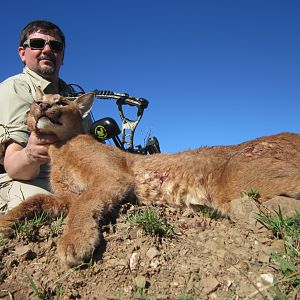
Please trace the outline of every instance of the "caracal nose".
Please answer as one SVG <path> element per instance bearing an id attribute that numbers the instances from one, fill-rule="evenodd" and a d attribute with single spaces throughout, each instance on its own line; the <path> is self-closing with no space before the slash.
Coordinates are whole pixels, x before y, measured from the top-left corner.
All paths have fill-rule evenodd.
<path id="1" fill-rule="evenodd" d="M 40 101 L 39 106 L 42 111 L 46 111 L 47 109 L 51 107 L 51 105 L 47 103 L 41 102 Z"/>

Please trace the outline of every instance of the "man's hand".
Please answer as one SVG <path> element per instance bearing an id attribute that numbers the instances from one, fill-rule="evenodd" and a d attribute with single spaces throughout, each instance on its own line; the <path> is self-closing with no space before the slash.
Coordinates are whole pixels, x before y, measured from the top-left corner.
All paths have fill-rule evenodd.
<path id="1" fill-rule="evenodd" d="M 50 159 L 48 153 L 48 149 L 49 145 L 57 141 L 57 137 L 55 135 L 37 134 L 35 132 L 31 132 L 28 142 L 25 148 L 16 142 L 12 142 L 7 145 L 4 158 L 4 166 L 7 173 L 11 178 L 21 180 L 30 180 L 34 178 L 39 174 L 40 170 L 40 165 L 49 162 Z"/>
<path id="2" fill-rule="evenodd" d="M 55 135 L 39 134 L 34 133 L 36 132 L 31 132 L 28 142 L 25 148 L 25 152 L 30 161 L 34 163 L 38 163 L 42 164 L 48 162 L 50 159 L 48 153 L 48 149 L 49 145 L 57 141 L 57 137 Z"/>

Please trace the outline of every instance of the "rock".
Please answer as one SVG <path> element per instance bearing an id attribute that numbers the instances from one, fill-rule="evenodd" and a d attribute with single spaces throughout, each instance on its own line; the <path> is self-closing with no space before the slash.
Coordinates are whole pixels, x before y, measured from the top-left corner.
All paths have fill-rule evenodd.
<path id="1" fill-rule="evenodd" d="M 259 210 L 255 201 L 251 198 L 247 196 L 244 196 L 244 197 L 232 200 L 229 207 L 228 213 L 230 217 L 231 220 L 246 228 L 252 229 L 256 226 L 257 222 L 257 221 L 256 217 L 259 212 Z"/>
<path id="2" fill-rule="evenodd" d="M 228 273 L 236 275 L 240 273 L 240 271 L 234 266 L 232 266 L 228 268 L 227 271 Z"/>
<path id="3" fill-rule="evenodd" d="M 135 277 L 134 280 L 135 284 L 137 287 L 142 289 L 145 288 L 146 284 L 146 280 L 145 276 L 143 276 L 139 275 Z"/>
<path id="4" fill-rule="evenodd" d="M 47 257 L 44 256 L 39 258 L 39 263 L 46 263 L 47 261 Z"/>
<path id="5" fill-rule="evenodd" d="M 263 297 L 264 293 L 264 291 L 269 288 L 273 285 L 275 280 L 273 275 L 269 273 L 265 273 L 267 274 L 262 274 L 257 277 L 256 280 L 256 291 L 251 292 L 253 293 L 248 293 L 247 298 L 248 299 L 257 299 L 257 297 L 260 293 Z M 259 299 L 261 299 L 260 297 Z M 269 297 L 268 298 L 269 300 Z"/>
<path id="6" fill-rule="evenodd" d="M 282 240 L 274 240 L 269 248 L 269 253 L 283 253 L 285 250 L 284 241 Z"/>
<path id="7" fill-rule="evenodd" d="M 149 249 L 146 254 L 147 257 L 151 260 L 155 257 L 159 255 L 160 255 L 160 253 L 156 247 L 153 247 L 149 248 Z"/>
<path id="8" fill-rule="evenodd" d="M 270 260 L 270 255 L 273 253 L 282 253 L 285 251 L 284 242 L 283 240 L 275 240 L 270 246 L 262 245 L 260 248 L 258 256 L 258 260 L 259 262 L 268 263 Z"/>
<path id="9" fill-rule="evenodd" d="M 132 253 L 132 254 L 129 260 L 129 266 L 131 271 L 135 270 L 136 269 L 137 269 L 140 257 L 138 253 L 136 252 Z"/>
<path id="10" fill-rule="evenodd" d="M 160 264 L 159 260 L 154 260 L 150 263 L 150 267 L 155 270 L 158 270 L 160 265 Z"/>
<path id="11" fill-rule="evenodd" d="M 273 284 L 274 282 L 274 276 L 272 274 L 268 273 L 266 274 L 261 274 L 260 277 L 262 281 L 263 284 L 268 286 L 269 285 Z"/>
<path id="12" fill-rule="evenodd" d="M 260 251 L 258 257 L 258 261 L 263 263 L 267 263 L 271 260 L 270 259 L 269 255 L 264 252 L 265 251 Z"/>
<path id="13" fill-rule="evenodd" d="M 31 248 L 27 245 L 23 246 L 16 246 L 15 251 L 15 252 L 19 257 L 24 259 L 27 260 L 31 260 L 35 258 L 37 256 L 35 252 L 31 250 Z"/>
<path id="14" fill-rule="evenodd" d="M 140 237 L 140 228 L 136 227 L 132 228 L 129 232 L 129 238 L 131 239 L 135 239 Z"/>
<path id="15" fill-rule="evenodd" d="M 171 285 L 176 287 L 180 286 L 184 286 L 186 283 L 186 278 L 182 275 L 177 275 L 179 276 L 175 276 L 177 277 L 173 279 L 175 280 L 171 283 Z"/>
<path id="16" fill-rule="evenodd" d="M 124 259 L 110 259 L 108 260 L 107 261 L 108 265 L 115 268 L 116 267 L 125 267 L 127 266 L 127 262 L 129 262 Z"/>
<path id="17" fill-rule="evenodd" d="M 297 210 L 298 211 L 300 212 L 300 200 L 295 200 L 297 199 L 281 196 L 277 196 L 267 201 L 262 204 L 262 207 L 266 209 L 269 213 L 274 214 L 278 211 L 280 206 L 281 211 L 284 216 L 293 216 Z"/>
<path id="18" fill-rule="evenodd" d="M 28 245 L 22 246 L 22 245 L 20 246 L 16 246 L 15 248 L 15 252 L 18 256 L 22 256 L 21 257 L 25 255 L 30 251 L 31 251 L 30 247 Z"/>
<path id="19" fill-rule="evenodd" d="M 202 279 L 200 283 L 200 285 L 202 288 L 202 292 L 206 294 L 209 294 L 216 290 L 219 286 L 220 284 L 217 279 L 213 276 L 209 276 L 207 277 Z"/>

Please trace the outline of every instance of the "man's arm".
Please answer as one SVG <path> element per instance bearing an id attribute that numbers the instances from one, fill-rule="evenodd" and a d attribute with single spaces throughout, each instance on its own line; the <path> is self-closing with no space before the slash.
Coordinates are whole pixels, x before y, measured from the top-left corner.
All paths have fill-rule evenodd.
<path id="1" fill-rule="evenodd" d="M 19 180 L 30 180 L 34 178 L 39 174 L 40 170 L 40 166 L 45 163 L 49 162 L 48 149 L 49 145 L 56 141 L 58 139 L 52 135 L 41 135 L 37 136 L 36 133 L 32 132 L 27 143 L 26 147 L 23 147 L 19 144 L 15 142 L 11 142 L 7 145 L 4 157 L 4 166 L 7 173 L 11 178 Z"/>

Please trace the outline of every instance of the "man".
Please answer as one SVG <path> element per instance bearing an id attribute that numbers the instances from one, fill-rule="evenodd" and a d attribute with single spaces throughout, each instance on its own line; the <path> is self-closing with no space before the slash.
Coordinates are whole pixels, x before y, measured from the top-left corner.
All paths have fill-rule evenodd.
<path id="1" fill-rule="evenodd" d="M 40 89 L 46 94 L 58 93 L 62 95 L 69 95 L 69 89 L 66 83 L 59 78 L 59 72 L 64 60 L 65 38 L 63 33 L 58 26 L 50 22 L 37 20 L 31 22 L 21 31 L 20 42 L 18 50 L 21 59 L 24 65 L 23 73 L 11 77 L 0 83 L 0 162 L 6 173 L 0 175 L 0 213 L 12 208 L 19 204 L 22 200 L 33 194 L 40 193 L 48 193 L 50 190 L 48 183 L 48 164 L 49 160 L 48 151 L 48 146 L 56 140 L 56 136 L 29 133 L 26 124 L 26 114 L 36 96 L 36 90 Z M 84 125 L 87 130 L 92 119 L 88 118 L 84 121 Z"/>

